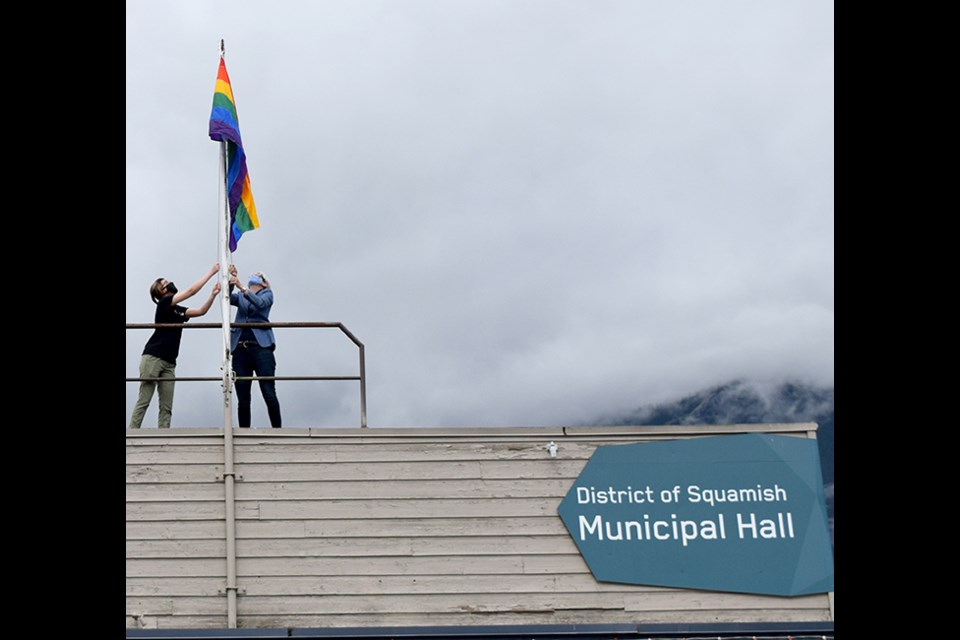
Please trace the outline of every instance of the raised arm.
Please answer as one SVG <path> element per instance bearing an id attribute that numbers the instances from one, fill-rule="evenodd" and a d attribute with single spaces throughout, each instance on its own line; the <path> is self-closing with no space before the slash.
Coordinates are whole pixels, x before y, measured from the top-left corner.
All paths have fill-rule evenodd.
<path id="1" fill-rule="evenodd" d="M 206 314 L 219 293 L 221 289 L 219 282 L 216 282 L 212 290 L 210 295 L 204 303 L 199 308 L 188 308 L 184 314 L 189 318 L 198 317 Z"/>
<path id="2" fill-rule="evenodd" d="M 188 287 L 187 289 L 179 291 L 173 296 L 173 304 L 177 304 L 191 297 L 200 291 L 205 284 L 215 275 L 219 272 L 219 263 L 215 263 L 207 273 L 200 279 Z"/>

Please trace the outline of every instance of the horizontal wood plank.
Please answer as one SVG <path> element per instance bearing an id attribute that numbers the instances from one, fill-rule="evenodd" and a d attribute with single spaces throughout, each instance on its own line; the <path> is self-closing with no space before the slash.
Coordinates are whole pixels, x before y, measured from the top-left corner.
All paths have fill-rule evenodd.
<path id="1" fill-rule="evenodd" d="M 236 522 L 236 536 L 238 540 L 302 538 L 330 538 L 447 537 L 490 535 L 492 531 L 504 536 L 529 535 L 566 535 L 566 529 L 557 515 L 535 517 L 495 518 L 479 518 L 391 519 L 387 518 L 336 520 L 240 520 Z M 225 520 L 171 520 L 167 521 L 128 521 L 126 525 L 126 540 L 201 539 L 225 539 Z"/>
<path id="2" fill-rule="evenodd" d="M 155 558 L 127 557 L 125 567 L 125 572 L 127 580 L 159 578 L 208 578 L 226 580 L 226 565 L 223 558 Z M 162 582 L 168 586 L 173 583 L 166 581 Z"/>
<path id="3" fill-rule="evenodd" d="M 356 462 L 373 463 L 403 460 L 409 462 L 435 462 L 529 460 L 534 461 L 561 460 L 587 460 L 596 449 L 596 445 L 580 443 L 565 443 L 558 452 L 558 457 L 553 459 L 546 448 L 547 442 L 481 443 L 444 444 L 428 447 L 421 444 L 400 443 L 396 444 L 372 443 L 366 446 L 351 447 L 339 445 L 330 448 L 305 446 L 301 448 L 268 443 L 257 447 L 238 445 L 234 452 L 237 465 L 269 463 Z"/>
<path id="4" fill-rule="evenodd" d="M 319 557 L 349 557 L 398 556 L 407 557 L 430 556 L 458 556 L 465 559 L 472 556 L 577 554 L 577 547 L 568 536 L 514 536 L 507 538 L 498 535 L 425 538 L 394 537 L 390 538 L 286 538 L 282 540 L 262 539 L 238 540 L 236 551 L 238 557 L 285 557 L 290 558 Z M 217 539 L 173 539 L 169 540 L 144 540 L 127 542 L 127 558 L 183 558 L 224 557 L 225 541 Z"/>
<path id="5" fill-rule="evenodd" d="M 531 574 L 580 573 L 590 575 L 589 569 L 579 555 L 534 556 L 505 555 L 493 556 L 382 556 L 362 558 L 332 556 L 328 557 L 272 558 L 255 557 L 238 559 L 238 574 L 256 576 L 327 576 L 350 575 L 451 575 L 494 574 L 506 575 Z"/>
<path id="6" fill-rule="evenodd" d="M 491 535 L 502 535 L 506 537 L 529 535 L 566 535 L 567 530 L 557 514 L 548 514 L 541 516 L 496 517 L 384 518 L 337 520 L 313 520 L 303 521 L 304 537 L 345 537 L 356 538 L 393 536 L 404 537 L 450 537 Z M 243 538 L 263 537 L 256 530 L 243 528 Z M 244 521 L 237 526 L 274 525 L 269 521 L 256 523 Z M 287 522 L 293 523 L 298 521 L 281 521 L 282 526 Z"/>
<path id="7" fill-rule="evenodd" d="M 367 596 L 313 595 L 303 596 L 241 597 L 244 612 L 249 615 L 266 614 L 281 612 L 292 615 L 310 613 L 323 615 L 365 612 L 372 613 L 471 613 L 518 612 L 522 611 L 545 612 L 563 609 L 623 610 L 622 595 L 612 592 L 590 597 L 580 594 L 480 594 L 434 594 L 427 598 L 416 595 L 392 595 L 375 598 Z M 184 598 L 184 606 L 192 599 Z"/>
<path id="8" fill-rule="evenodd" d="M 389 500 L 426 499 L 457 499 L 542 498 L 555 500 L 557 505 L 571 488 L 574 478 L 557 479 L 490 480 L 480 479 L 432 480 L 419 479 L 384 481 L 341 481 L 277 483 L 271 482 L 243 482 L 236 485 L 236 499 L 244 501 L 327 500 Z M 218 493 L 206 485 L 145 485 L 131 497 L 138 500 L 161 499 L 168 494 L 182 500 L 203 500 Z"/>
<path id="9" fill-rule="evenodd" d="M 251 576 L 238 581 L 238 586 L 245 597 L 335 595 L 339 596 L 469 594 L 495 594 L 549 593 L 553 594 L 616 593 L 623 598 L 630 594 L 648 594 L 662 591 L 663 588 L 596 582 L 587 574 L 528 575 L 514 574 L 507 580 L 500 574 L 437 575 L 405 575 L 269 576 Z M 127 595 L 142 597 L 225 597 L 223 577 L 152 576 L 148 577 L 127 577 Z"/>
<path id="10" fill-rule="evenodd" d="M 236 517 L 245 519 L 255 513 L 255 518 L 263 520 L 290 520 L 307 519 L 312 520 L 358 518 L 426 518 L 520 516 L 542 516 L 555 515 L 559 501 L 536 498 L 502 498 L 497 500 L 475 499 L 413 499 L 389 501 L 371 500 L 299 500 L 239 503 L 239 507 L 245 510 Z"/>
<path id="11" fill-rule="evenodd" d="M 778 609 L 822 609 L 828 606 L 827 595 L 823 594 L 789 597 L 768 596 L 752 594 L 744 594 L 677 589 L 670 591 L 661 591 L 635 596 L 624 596 L 625 609 L 629 611 L 651 612 L 673 610 L 681 608 L 688 611 L 699 610 Z"/>
<path id="12" fill-rule="evenodd" d="M 596 582 L 590 574 L 569 574 L 535 575 L 513 574 L 507 579 L 498 574 L 438 575 L 407 575 L 333 576 L 284 576 L 280 577 L 258 576 L 245 579 L 242 584 L 247 596 L 298 595 L 375 595 L 507 593 L 556 593 L 579 594 L 592 592 L 603 593 L 648 593 L 658 588 L 650 587 Z"/>
<path id="13" fill-rule="evenodd" d="M 126 522 L 150 521 L 155 522 L 176 522 L 206 520 L 213 521 L 225 521 L 225 504 L 223 499 L 202 502 L 196 501 L 189 501 L 177 502 L 173 501 L 135 502 L 127 501 L 126 508 Z M 244 516 L 250 518 L 256 518 L 260 515 L 257 503 L 239 506 L 244 512 Z"/>

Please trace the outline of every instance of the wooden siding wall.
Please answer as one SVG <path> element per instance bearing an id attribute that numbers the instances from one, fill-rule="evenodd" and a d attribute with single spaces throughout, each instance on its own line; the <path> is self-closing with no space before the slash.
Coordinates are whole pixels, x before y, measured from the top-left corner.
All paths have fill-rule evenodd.
<path id="1" fill-rule="evenodd" d="M 785 598 L 603 583 L 595 581 L 555 510 L 597 446 L 670 438 L 750 432 L 814 435 L 816 424 L 797 425 L 734 425 L 727 427 L 632 427 L 608 428 L 247 430 L 235 432 L 236 489 L 237 627 L 248 628 L 540 624 L 676 623 L 833 621 L 833 594 Z M 227 628 L 224 456 L 221 430 L 126 431 L 126 623 L 128 627 L 169 628 Z M 560 447 L 555 460 L 545 446 L 552 440 Z"/>

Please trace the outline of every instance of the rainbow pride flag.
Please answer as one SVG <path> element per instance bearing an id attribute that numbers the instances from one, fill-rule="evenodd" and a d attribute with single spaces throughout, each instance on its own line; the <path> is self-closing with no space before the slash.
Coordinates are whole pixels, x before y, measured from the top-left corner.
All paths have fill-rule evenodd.
<path id="1" fill-rule="evenodd" d="M 213 103 L 209 124 L 209 135 L 212 140 L 226 142 L 227 162 L 226 188 L 231 218 L 231 227 L 228 233 L 230 251 L 236 251 L 237 243 L 244 232 L 253 230 L 260 227 L 250 185 L 250 180 L 240 134 L 236 109 L 231 85 L 226 68 L 224 59 L 221 55 L 214 94 Z"/>

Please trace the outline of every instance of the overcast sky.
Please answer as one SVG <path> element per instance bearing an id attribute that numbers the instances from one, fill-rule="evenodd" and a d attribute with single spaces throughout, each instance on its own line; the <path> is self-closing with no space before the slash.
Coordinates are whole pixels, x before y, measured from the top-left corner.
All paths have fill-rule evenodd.
<path id="1" fill-rule="evenodd" d="M 232 258 L 243 276 L 262 269 L 274 285 L 274 322 L 341 322 L 365 345 L 369 426 L 552 426 L 576 424 L 665 401 L 738 377 L 767 382 L 788 378 L 833 385 L 834 356 L 833 3 L 822 0 L 284 0 L 273 2 L 242 0 L 128 0 L 126 24 L 126 321 L 152 323 L 151 281 L 164 276 L 184 289 L 218 260 L 218 145 L 207 134 L 222 37 L 261 228 L 245 234 Z M 277 328 L 277 376 L 358 375 L 358 348 L 336 329 Z M 358 382 L 286 381 L 277 386 L 286 427 L 350 427 L 360 425 Z M 223 425 L 222 392 L 217 382 L 177 383 L 173 427 L 218 427 Z M 220 376 L 222 335 L 217 330 L 184 330 L 177 376 Z M 126 331 L 126 376 L 135 378 L 147 330 Z M 268 427 L 263 400 L 254 387 L 253 426 Z M 128 382 L 125 423 L 129 421 L 138 383 Z M 218 305 L 197 322 L 222 322 Z M 143 426 L 156 427 L 156 397 Z M 185 305 L 200 305 L 214 281 Z"/>

